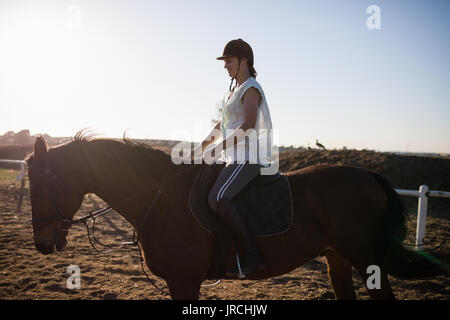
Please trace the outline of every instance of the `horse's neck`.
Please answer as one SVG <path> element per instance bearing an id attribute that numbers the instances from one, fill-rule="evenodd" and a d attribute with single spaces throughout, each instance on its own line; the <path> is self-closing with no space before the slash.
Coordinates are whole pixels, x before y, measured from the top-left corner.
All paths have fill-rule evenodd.
<path id="1" fill-rule="evenodd" d="M 172 163 L 159 163 L 165 159 L 155 160 L 152 166 L 146 166 L 132 169 L 119 157 L 115 158 L 104 154 L 96 154 L 91 157 L 86 168 L 84 175 L 88 177 L 89 182 L 86 190 L 97 195 L 112 208 L 121 215 L 137 229 L 147 209 L 156 195 L 165 176 L 171 173 L 174 169 Z"/>

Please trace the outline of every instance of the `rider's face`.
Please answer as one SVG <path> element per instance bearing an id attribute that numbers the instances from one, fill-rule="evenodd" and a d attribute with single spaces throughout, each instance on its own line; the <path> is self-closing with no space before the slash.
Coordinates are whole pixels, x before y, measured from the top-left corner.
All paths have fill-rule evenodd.
<path id="1" fill-rule="evenodd" d="M 224 59 L 224 68 L 227 69 L 229 76 L 232 78 L 237 76 L 238 68 L 238 62 L 239 62 L 237 57 L 230 57 Z"/>

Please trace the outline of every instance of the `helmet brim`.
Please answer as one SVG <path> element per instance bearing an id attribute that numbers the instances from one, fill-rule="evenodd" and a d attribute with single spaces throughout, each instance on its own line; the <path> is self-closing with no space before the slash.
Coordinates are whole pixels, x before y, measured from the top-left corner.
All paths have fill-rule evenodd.
<path id="1" fill-rule="evenodd" d="M 232 55 L 225 55 L 223 56 L 217 57 L 216 60 L 225 60 L 226 58 L 233 57 Z"/>

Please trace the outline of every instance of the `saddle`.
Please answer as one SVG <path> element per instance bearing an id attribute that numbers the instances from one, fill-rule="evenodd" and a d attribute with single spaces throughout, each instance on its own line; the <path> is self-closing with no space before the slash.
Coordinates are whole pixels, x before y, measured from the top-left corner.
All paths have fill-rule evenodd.
<path id="1" fill-rule="evenodd" d="M 288 179 L 286 175 L 277 172 L 273 175 L 258 175 L 235 197 L 231 201 L 241 215 L 251 234 L 257 238 L 264 238 L 278 236 L 288 231 L 293 224 L 293 199 Z M 214 164 L 206 165 L 196 173 L 188 197 L 188 203 L 190 211 L 197 223 L 207 232 L 216 235 L 215 256 L 210 279 L 224 275 L 226 260 L 234 249 L 231 236 L 217 219 L 208 202 L 208 195 L 224 164 Z"/>

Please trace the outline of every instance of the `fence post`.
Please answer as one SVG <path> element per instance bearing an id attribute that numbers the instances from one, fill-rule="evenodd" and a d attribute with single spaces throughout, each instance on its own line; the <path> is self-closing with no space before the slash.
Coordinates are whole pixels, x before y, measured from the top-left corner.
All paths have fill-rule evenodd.
<path id="1" fill-rule="evenodd" d="M 25 162 L 21 161 L 23 162 L 20 162 L 21 172 L 16 178 L 16 182 L 17 181 L 21 180 L 24 181 L 25 173 Z"/>
<path id="2" fill-rule="evenodd" d="M 423 249 L 424 243 L 423 245 L 423 241 L 425 234 L 426 223 L 427 211 L 427 204 L 428 202 L 427 193 L 429 190 L 428 186 L 424 185 L 421 185 L 419 189 L 419 194 L 420 192 L 418 203 L 418 216 L 417 220 L 416 239 L 416 248 L 419 249 Z"/>

